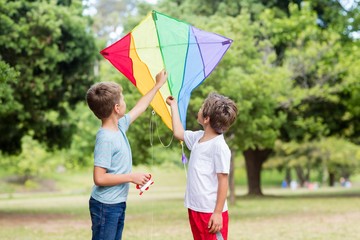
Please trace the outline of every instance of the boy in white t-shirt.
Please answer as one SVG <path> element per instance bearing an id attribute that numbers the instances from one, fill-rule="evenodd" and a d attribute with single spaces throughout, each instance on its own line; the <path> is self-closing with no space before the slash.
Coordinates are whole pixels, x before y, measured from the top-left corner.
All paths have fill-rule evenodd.
<path id="1" fill-rule="evenodd" d="M 227 206 L 228 176 L 230 168 L 230 163 L 231 153 L 223 135 L 235 121 L 237 114 L 237 108 L 234 102 L 227 97 L 211 92 L 204 102 L 198 113 L 197 119 L 199 124 L 201 124 L 204 130 L 198 131 L 194 131 L 184 130 L 180 120 L 177 103 L 175 99 L 171 96 L 167 98 L 167 104 L 171 106 L 173 131 L 175 138 L 184 141 L 191 152 L 188 169 L 188 174 L 186 191 L 185 196 L 185 205 L 188 209 L 189 220 L 194 240 L 214 240 L 227 239 L 228 231 L 228 210 Z"/>

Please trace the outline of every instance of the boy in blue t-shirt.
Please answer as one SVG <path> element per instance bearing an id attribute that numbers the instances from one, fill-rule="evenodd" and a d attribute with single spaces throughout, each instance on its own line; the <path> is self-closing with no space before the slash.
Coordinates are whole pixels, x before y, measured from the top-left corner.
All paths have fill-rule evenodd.
<path id="1" fill-rule="evenodd" d="M 86 99 L 89 107 L 97 117 L 101 120 L 102 124 L 97 133 L 94 154 L 94 169 L 93 173 L 94 185 L 89 202 L 89 207 L 92 224 L 92 239 L 115 240 L 121 239 L 124 225 L 126 203 L 129 187 L 129 183 L 143 185 L 150 179 L 150 175 L 146 173 L 131 173 L 132 165 L 132 160 L 131 149 L 126 134 L 130 124 L 136 120 L 147 108 L 157 92 L 166 81 L 167 77 L 167 73 L 163 70 L 156 75 L 156 83 L 152 89 L 139 100 L 135 106 L 126 114 L 126 105 L 121 86 L 112 82 L 101 82 L 93 85 L 87 92 Z"/>

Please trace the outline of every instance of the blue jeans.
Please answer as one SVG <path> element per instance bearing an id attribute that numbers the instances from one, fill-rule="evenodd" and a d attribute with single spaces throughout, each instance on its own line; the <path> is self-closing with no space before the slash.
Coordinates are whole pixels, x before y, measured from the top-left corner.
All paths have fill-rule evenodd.
<path id="1" fill-rule="evenodd" d="M 91 197 L 89 201 L 89 208 L 91 217 L 92 225 L 92 240 L 121 240 L 124 226 L 125 214 L 126 206 L 126 202 L 115 204 L 108 204 L 102 203 L 98 201 Z"/>

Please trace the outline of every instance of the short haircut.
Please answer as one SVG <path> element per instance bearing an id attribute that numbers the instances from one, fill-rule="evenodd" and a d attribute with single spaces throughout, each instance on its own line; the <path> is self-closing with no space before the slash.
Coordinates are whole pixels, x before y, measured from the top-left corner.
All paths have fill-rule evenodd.
<path id="1" fill-rule="evenodd" d="M 215 93 L 210 93 L 207 98 L 206 98 L 202 107 L 203 118 L 210 117 L 210 126 L 219 134 L 226 132 L 234 122 L 235 122 L 238 110 L 235 102 L 228 98 L 222 95 Z"/>
<path id="2" fill-rule="evenodd" d="M 120 102 L 120 96 L 122 92 L 122 88 L 119 84 L 112 82 L 101 82 L 95 84 L 91 86 L 86 95 L 86 100 L 89 107 L 93 112 L 97 118 L 102 119 L 107 118 L 111 115 L 114 106 Z"/>

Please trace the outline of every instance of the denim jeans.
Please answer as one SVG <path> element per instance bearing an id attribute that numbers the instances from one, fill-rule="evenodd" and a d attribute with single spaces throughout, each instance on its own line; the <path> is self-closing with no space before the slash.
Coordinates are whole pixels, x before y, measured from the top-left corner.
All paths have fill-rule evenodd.
<path id="1" fill-rule="evenodd" d="M 126 206 L 126 202 L 115 204 L 105 204 L 98 201 L 91 197 L 89 201 L 89 208 L 91 217 L 92 225 L 92 240 L 121 240 L 122 236 L 122 232 L 124 227 L 125 214 Z"/>

